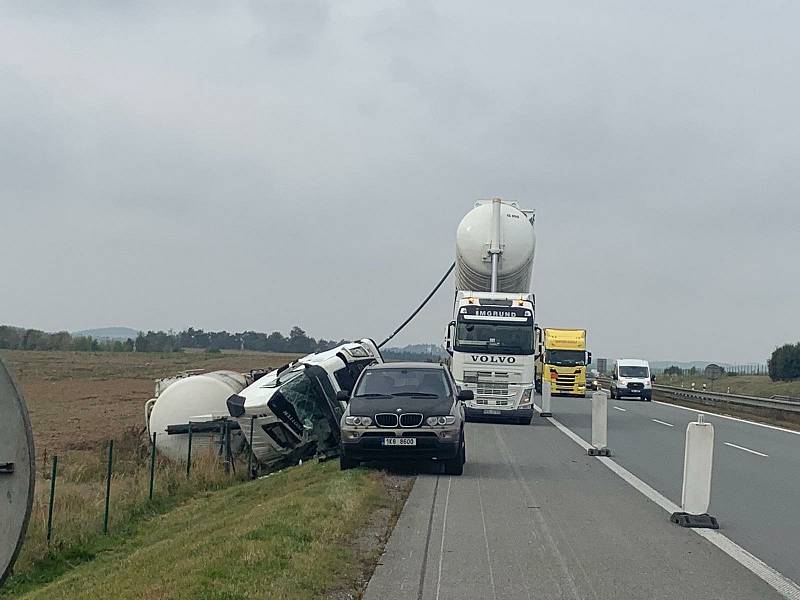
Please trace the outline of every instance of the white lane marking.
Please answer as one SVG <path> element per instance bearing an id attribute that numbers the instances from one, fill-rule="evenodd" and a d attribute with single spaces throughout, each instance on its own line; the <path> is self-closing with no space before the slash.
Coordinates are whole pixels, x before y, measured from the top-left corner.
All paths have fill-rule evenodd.
<path id="1" fill-rule="evenodd" d="M 480 484 L 480 476 L 477 480 L 478 494 L 482 521 L 485 544 L 487 563 L 491 587 L 494 600 L 497 600 L 497 597 L 495 583 L 493 575 L 493 570 L 491 562 L 490 550 L 488 541 L 488 537 L 485 519 L 484 506 L 482 500 L 482 496 Z"/>
<path id="2" fill-rule="evenodd" d="M 622 408 L 617 406 L 613 406 L 613 408 L 619 411 L 626 412 L 627 412 L 627 409 Z"/>
<path id="3" fill-rule="evenodd" d="M 763 457 L 769 457 L 769 455 L 735 444 L 728 442 L 724 442 L 725 445 L 744 451 Z"/>
<path id="4" fill-rule="evenodd" d="M 444 550 L 446 531 L 449 502 L 451 484 L 452 480 L 452 476 L 448 476 L 448 484 L 446 497 L 443 517 L 442 534 L 440 549 L 440 554 L 438 564 L 438 574 L 436 590 L 436 600 L 439 600 L 440 595 L 440 591 Z"/>
<path id="5" fill-rule="evenodd" d="M 719 413 L 704 411 L 683 406 L 666 402 L 654 400 L 653 403 L 671 407 L 696 413 L 745 423 L 752 425 L 775 430 L 796 435 L 800 435 L 800 431 L 767 424 L 725 415 Z"/>
<path id="6" fill-rule="evenodd" d="M 800 600 L 800 586 L 784 575 L 771 567 L 721 533 L 717 530 L 691 528 L 692 531 L 704 538 L 749 570 L 789 600 Z M 600 462 L 649 499 L 661 507 L 669 514 L 680 511 L 680 507 L 675 504 L 653 488 L 608 457 L 596 457 Z M 554 418 L 545 418 L 581 447 L 587 450 L 592 446 Z M 541 413 L 539 406 L 534 407 Z"/>
<path id="7" fill-rule="evenodd" d="M 674 427 L 674 425 L 670 423 L 656 419 L 650 419 L 654 422 L 670 427 Z"/>

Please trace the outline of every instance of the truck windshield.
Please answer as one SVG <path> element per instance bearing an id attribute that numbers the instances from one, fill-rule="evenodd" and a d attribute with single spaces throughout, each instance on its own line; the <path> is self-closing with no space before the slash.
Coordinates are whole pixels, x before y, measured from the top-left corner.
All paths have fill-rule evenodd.
<path id="1" fill-rule="evenodd" d="M 619 376 L 629 378 L 645 378 L 649 377 L 648 368 L 644 366 L 624 366 L 620 365 L 619 368 Z"/>
<path id="2" fill-rule="evenodd" d="M 528 355 L 533 354 L 533 326 L 514 323 L 487 322 L 479 323 L 470 323 L 462 321 L 458 323 L 454 348 L 457 351 L 502 354 Z"/>
<path id="3" fill-rule="evenodd" d="M 551 365 L 562 366 L 583 366 L 585 363 L 585 352 L 581 350 L 567 350 L 551 349 L 546 351 L 546 363 Z"/>
<path id="4" fill-rule="evenodd" d="M 320 388 L 312 380 L 304 369 L 287 374 L 279 389 L 268 402 L 269 407 L 275 415 L 285 423 L 298 437 L 302 437 L 305 431 L 311 439 L 316 440 L 318 447 L 325 447 L 331 444 L 334 437 L 331 423 L 332 415 L 328 401 Z"/>

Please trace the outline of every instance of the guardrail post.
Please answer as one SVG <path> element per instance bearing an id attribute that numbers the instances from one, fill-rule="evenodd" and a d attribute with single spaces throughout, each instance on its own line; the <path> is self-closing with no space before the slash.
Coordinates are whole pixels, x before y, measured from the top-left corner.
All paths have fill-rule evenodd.
<path id="1" fill-rule="evenodd" d="M 552 393 L 551 382 L 543 377 L 542 386 L 542 409 L 539 416 L 546 417 L 552 417 L 551 406 L 551 399 Z"/>
<path id="2" fill-rule="evenodd" d="M 714 431 L 713 424 L 705 422 L 702 414 L 698 414 L 698 421 L 689 423 L 686 432 L 682 495 L 681 505 L 682 511 L 671 514 L 671 521 L 685 527 L 718 529 L 719 525 L 716 518 L 707 513 L 710 502 L 711 481 L 713 462 Z"/>
<path id="3" fill-rule="evenodd" d="M 113 439 L 109 440 L 107 472 L 105 505 L 104 516 L 103 533 L 108 535 L 109 523 L 110 495 L 111 487 L 112 468 L 113 458 Z"/>
<path id="4" fill-rule="evenodd" d="M 589 456 L 610 456 L 611 452 L 607 446 L 607 403 L 608 398 L 605 391 L 597 391 L 592 394 L 592 447 L 588 449 Z"/>
<path id="5" fill-rule="evenodd" d="M 58 456 L 54 454 L 51 475 L 50 494 L 48 508 L 47 531 L 47 544 L 50 544 L 52 537 L 52 527 L 54 503 L 56 482 L 57 472 Z"/>

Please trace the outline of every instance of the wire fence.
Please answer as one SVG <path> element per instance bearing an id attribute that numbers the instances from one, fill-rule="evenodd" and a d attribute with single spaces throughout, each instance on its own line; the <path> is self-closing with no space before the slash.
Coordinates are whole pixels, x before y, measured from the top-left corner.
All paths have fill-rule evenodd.
<path id="1" fill-rule="evenodd" d="M 201 492 L 219 489 L 247 479 L 252 471 L 252 457 L 241 435 L 235 441 L 241 445 L 234 448 L 230 423 L 226 421 L 217 431 L 191 432 L 186 435 L 171 436 L 166 433 L 143 434 L 131 429 L 115 440 L 109 440 L 99 448 L 73 448 L 54 454 L 43 451 L 37 460 L 39 477 L 29 531 L 15 570 L 22 577 L 44 561 L 63 560 L 70 562 L 102 543 L 103 538 L 126 532 L 138 520 L 157 514 Z M 159 450 L 167 444 L 175 450 L 176 442 L 179 449 L 186 452 L 179 460 L 169 460 Z"/>

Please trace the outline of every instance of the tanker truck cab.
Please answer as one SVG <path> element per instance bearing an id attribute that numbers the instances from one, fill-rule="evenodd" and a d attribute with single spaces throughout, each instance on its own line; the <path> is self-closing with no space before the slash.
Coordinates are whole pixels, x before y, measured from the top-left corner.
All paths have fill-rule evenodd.
<path id="1" fill-rule="evenodd" d="M 652 376 L 648 361 L 637 359 L 618 359 L 615 363 L 612 372 L 612 379 L 610 385 L 610 392 L 611 398 L 620 399 L 624 397 L 636 397 L 646 401 L 652 401 Z"/>
<path id="2" fill-rule="evenodd" d="M 338 454 L 340 438 L 339 423 L 347 404 L 337 399 L 337 393 L 345 390 L 350 392 L 362 370 L 373 364 L 384 362 L 374 341 L 366 339 L 359 342 L 345 344 L 328 351 L 309 355 L 265 375 L 227 400 L 228 413 L 237 421 L 258 463 L 259 470 L 268 471 L 294 464 L 301 459 L 317 455 L 333 456 Z"/>
<path id="3" fill-rule="evenodd" d="M 451 357 L 451 372 L 459 388 L 472 391 L 475 398 L 464 403 L 466 419 L 489 418 L 506 420 L 529 424 L 534 414 L 532 403 L 534 370 L 534 322 L 535 300 L 533 294 L 522 294 L 460 291 L 456 293 L 455 318 L 448 327 L 446 345 Z"/>

